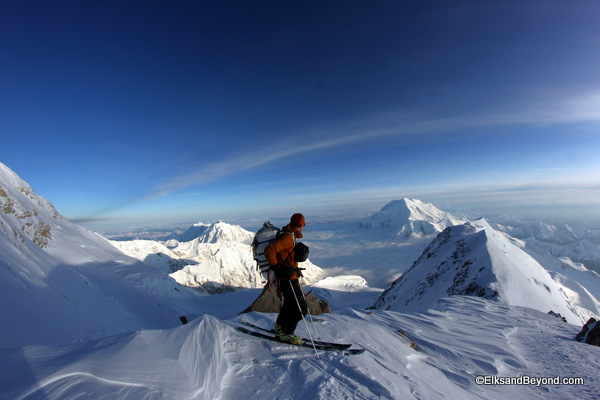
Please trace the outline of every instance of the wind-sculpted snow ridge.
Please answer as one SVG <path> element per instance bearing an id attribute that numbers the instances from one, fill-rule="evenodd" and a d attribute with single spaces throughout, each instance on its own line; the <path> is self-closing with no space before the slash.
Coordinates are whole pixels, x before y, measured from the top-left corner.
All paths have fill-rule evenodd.
<path id="1" fill-rule="evenodd" d="M 571 299 L 568 295 L 571 291 L 558 281 L 553 279 L 546 269 L 518 246 L 512 238 L 495 230 L 484 220 L 478 220 L 464 225 L 451 227 L 440 233 L 410 269 L 385 290 L 375 304 L 375 308 L 403 311 L 425 311 L 441 297 L 452 295 L 468 295 L 497 300 L 504 303 L 529 307 L 545 312 L 552 310 L 561 314 L 570 322 L 577 325 L 585 321 L 589 313 L 579 309 L 575 299 Z"/>
<path id="2" fill-rule="evenodd" d="M 223 342 L 231 335 L 230 328 L 216 321 L 213 317 L 208 316 L 199 322 L 169 330 L 145 331 L 111 337 L 87 343 L 59 348 L 28 347 L 18 351 L 6 350 L 2 354 L 12 360 L 14 367 L 13 372 L 3 371 L 4 378 L 8 372 L 13 379 L 13 383 L 3 382 L 2 399 L 40 399 L 44 398 L 79 399 L 84 392 L 89 399 L 174 399 L 199 398 L 214 399 L 218 398 L 226 379 L 229 367 Z"/>
<path id="3" fill-rule="evenodd" d="M 348 309 L 341 314 L 328 314 L 310 326 L 323 340 L 351 343 L 367 350 L 361 355 L 344 357 L 340 353 L 320 351 L 318 360 L 313 350 L 269 341 L 244 334 L 235 330 L 242 318 L 259 326 L 270 327 L 274 324 L 275 315 L 252 313 L 226 321 L 207 315 L 191 320 L 188 324 L 169 330 L 143 331 L 65 347 L 38 346 L 0 350 L 0 399 L 21 400 L 42 398 L 68 400 L 80 399 L 83 393 L 87 398 L 180 400 L 185 399 L 358 399 L 433 399 L 437 398 L 503 400 L 507 398 L 534 398 L 554 400 L 569 398 L 596 399 L 600 384 L 598 373 L 600 349 L 573 341 L 578 328 L 538 311 L 499 303 L 480 298 L 455 296 L 438 300 L 433 309 L 425 313 L 409 314 L 387 311 L 366 312 Z M 581 377 L 585 381 L 572 385 L 479 385 L 476 380 L 486 377 L 511 377 L 556 378 Z M 400 328 L 420 346 L 418 352 L 397 332 Z M 297 333 L 306 336 L 305 328 L 300 326 Z M 225 299 L 223 307 L 231 306 Z"/>
<path id="4" fill-rule="evenodd" d="M 434 205 L 414 199 L 405 199 L 392 201 L 382 208 L 381 211 L 366 218 L 360 222 L 360 227 L 373 228 L 392 228 L 400 237 L 408 237 L 412 235 L 425 236 L 439 233 L 449 226 L 460 224 L 466 222 L 438 209 Z"/>

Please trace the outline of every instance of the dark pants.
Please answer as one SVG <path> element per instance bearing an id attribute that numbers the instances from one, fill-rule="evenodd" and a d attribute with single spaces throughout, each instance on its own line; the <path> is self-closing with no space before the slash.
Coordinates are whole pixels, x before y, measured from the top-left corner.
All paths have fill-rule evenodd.
<path id="1" fill-rule="evenodd" d="M 279 280 L 280 292 L 283 297 L 283 304 L 276 322 L 282 329 L 285 334 L 293 334 L 299 321 L 308 313 L 308 308 L 302 292 L 301 286 L 296 278 L 292 280 Z M 299 311 L 298 303 L 300 304 L 301 312 Z M 296 297 L 293 296 L 295 292 Z M 298 304 L 296 301 L 297 298 Z"/>

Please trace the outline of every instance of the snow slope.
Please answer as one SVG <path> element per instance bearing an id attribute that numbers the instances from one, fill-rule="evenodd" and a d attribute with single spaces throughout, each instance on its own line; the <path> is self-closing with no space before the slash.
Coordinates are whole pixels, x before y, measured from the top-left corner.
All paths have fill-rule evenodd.
<path id="1" fill-rule="evenodd" d="M 600 312 L 600 276 L 597 272 L 589 270 L 581 263 L 575 263 L 569 257 L 557 258 L 538 247 L 527 242 L 517 241 L 515 244 L 541 264 L 555 281 L 562 285 L 565 292 L 574 304 L 578 307 L 578 311 L 586 320 L 592 317 L 598 318 Z"/>
<path id="2" fill-rule="evenodd" d="M 315 399 L 497 399 L 516 398 L 539 399 L 596 399 L 600 384 L 597 371 L 600 366 L 600 348 L 578 343 L 572 339 L 579 329 L 556 318 L 531 309 L 503 304 L 480 298 L 455 296 L 438 300 L 434 309 L 424 313 L 404 314 L 392 311 L 363 312 L 351 309 L 341 310 L 311 325 L 321 338 L 352 343 L 367 350 L 363 355 L 345 357 L 335 353 L 321 351 L 317 360 L 314 350 L 270 342 L 235 331 L 236 322 L 242 318 L 263 326 L 272 326 L 275 315 L 254 313 L 225 320 L 209 315 L 202 316 L 185 325 L 167 330 L 141 331 L 63 347 L 37 346 L 0 350 L 0 399 L 99 399 Z M 481 377 L 553 379 L 540 384 L 518 385 L 479 385 L 475 382 Z M 558 385 L 553 380 L 580 376 L 585 381 L 576 385 Z M 419 344 L 421 351 L 413 350 L 405 339 L 396 332 L 401 328 Z M 232 294 L 221 294 L 221 305 L 231 307 L 226 298 Z M 302 325 L 297 332 L 307 334 Z"/>
<path id="3" fill-rule="evenodd" d="M 539 263 L 520 248 L 509 236 L 494 230 L 484 219 L 449 228 L 437 237 L 408 271 L 385 291 L 375 304 L 376 308 L 404 311 L 426 311 L 438 298 L 449 295 L 469 295 L 498 300 L 503 303 L 528 307 L 545 312 L 552 310 L 564 316 L 570 322 L 576 325 L 583 324 L 589 315 L 589 310 L 581 311 L 579 305 L 571 298 L 565 286 L 553 279 L 550 275 Z"/>
<path id="4" fill-rule="evenodd" d="M 0 347 L 20 346 L 30 344 L 59 344 L 71 343 L 128 331 L 173 326 L 178 315 L 194 309 L 194 294 L 168 277 L 168 272 L 145 264 L 125 255 L 100 236 L 72 223 L 60 215 L 48 201 L 37 194 L 9 168 L 0 163 L 0 287 Z"/>

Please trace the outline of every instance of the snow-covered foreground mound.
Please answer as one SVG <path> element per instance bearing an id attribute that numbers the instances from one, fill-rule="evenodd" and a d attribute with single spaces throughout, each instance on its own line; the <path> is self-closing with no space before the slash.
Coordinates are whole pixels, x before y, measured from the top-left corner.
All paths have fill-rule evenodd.
<path id="1" fill-rule="evenodd" d="M 347 309 L 340 314 L 325 315 L 311 326 L 321 339 L 348 342 L 367 350 L 363 355 L 345 357 L 337 353 L 321 351 L 317 360 L 314 350 L 267 341 L 237 332 L 234 327 L 241 318 L 266 327 L 272 325 L 275 315 L 253 313 L 224 321 L 207 314 L 183 326 L 169 330 L 143 331 L 65 347 L 34 346 L 0 350 L 0 399 L 78 399 L 83 397 L 97 399 L 288 399 L 434 399 L 438 398 L 473 399 L 535 398 L 542 399 L 595 399 L 600 388 L 597 371 L 600 366 L 600 349 L 572 340 L 579 328 L 534 310 L 502 304 L 479 298 L 456 296 L 438 301 L 436 310 L 410 315 L 389 311 L 363 312 Z M 550 384 L 517 386 L 477 385 L 477 376 L 551 378 L 583 377 L 585 384 L 573 385 Z M 403 328 L 419 345 L 422 351 L 416 351 L 396 332 Z M 306 335 L 305 327 L 300 326 L 297 333 Z"/>

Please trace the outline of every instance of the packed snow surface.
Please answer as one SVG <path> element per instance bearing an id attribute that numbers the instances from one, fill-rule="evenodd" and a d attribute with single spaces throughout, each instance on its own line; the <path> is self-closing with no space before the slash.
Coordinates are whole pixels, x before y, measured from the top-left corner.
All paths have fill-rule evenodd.
<path id="1" fill-rule="evenodd" d="M 205 314 L 180 327 L 164 330 L 140 331 L 64 347 L 34 346 L 0 350 L 0 383 L 2 399 L 109 399 L 236 399 L 243 398 L 348 399 L 502 399 L 511 398 L 544 399 L 596 399 L 600 383 L 597 371 L 600 366 L 600 349 L 572 340 L 579 329 L 554 317 L 528 308 L 513 306 L 479 298 L 456 296 L 439 300 L 433 309 L 423 313 L 407 314 L 390 311 L 367 312 L 354 309 L 341 309 L 312 323 L 308 327 L 324 340 L 353 343 L 353 347 L 367 349 L 363 355 L 344 356 L 340 353 L 319 351 L 317 356 L 313 350 L 268 341 L 235 331 L 239 321 L 246 320 L 265 327 L 272 327 L 276 315 L 255 313 L 223 319 Z M 533 383 L 525 385 L 477 385 L 478 379 L 490 381 L 496 378 L 526 379 Z M 231 294 L 220 294 L 221 306 L 231 311 L 239 308 L 227 298 Z M 413 349 L 408 341 L 397 332 L 400 328 L 419 345 L 419 351 Z M 560 384 L 566 378 L 584 378 L 575 385 Z M 306 328 L 300 326 L 297 333 L 307 336 Z"/>

